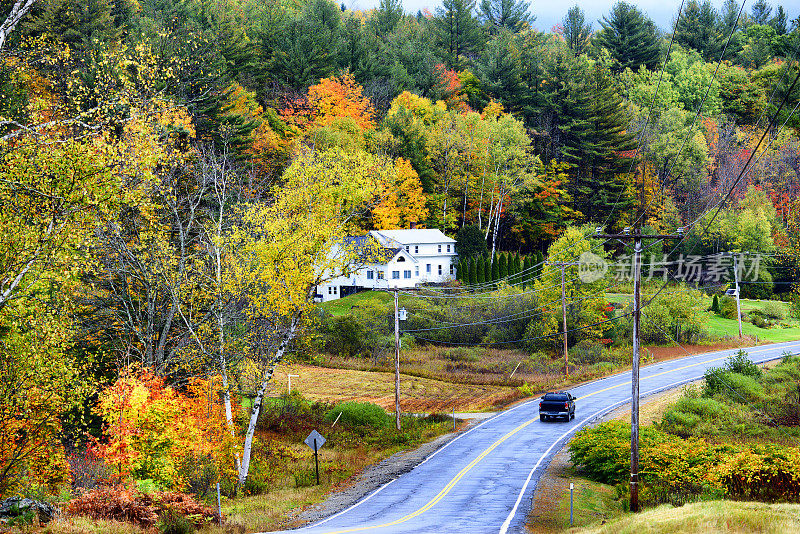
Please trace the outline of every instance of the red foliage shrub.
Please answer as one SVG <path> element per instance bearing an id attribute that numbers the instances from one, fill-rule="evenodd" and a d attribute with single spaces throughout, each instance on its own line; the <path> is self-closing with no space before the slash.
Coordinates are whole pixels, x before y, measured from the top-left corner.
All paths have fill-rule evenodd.
<path id="1" fill-rule="evenodd" d="M 89 491 L 77 498 L 71 500 L 64 508 L 66 514 L 70 516 L 86 516 L 96 519 L 109 519 L 128 522 L 147 528 L 155 525 L 162 513 L 167 510 L 182 516 L 189 517 L 198 527 L 210 521 L 218 522 L 220 517 L 215 510 L 196 501 L 189 495 L 176 492 L 155 492 L 151 494 L 143 493 L 137 490 L 123 487 L 105 487 Z"/>

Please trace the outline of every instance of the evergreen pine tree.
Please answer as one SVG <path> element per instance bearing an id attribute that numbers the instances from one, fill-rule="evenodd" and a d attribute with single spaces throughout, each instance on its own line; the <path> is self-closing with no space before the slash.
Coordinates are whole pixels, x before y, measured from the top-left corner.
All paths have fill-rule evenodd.
<path id="1" fill-rule="evenodd" d="M 734 32 L 725 51 L 723 59 L 730 60 L 736 57 L 741 49 L 741 32 L 738 31 L 741 25 L 741 20 L 737 21 L 739 15 L 740 3 L 736 0 L 726 0 L 720 12 L 719 27 L 719 33 L 721 37 L 721 46 L 724 47 L 725 43 L 732 31 Z"/>
<path id="2" fill-rule="evenodd" d="M 753 24 L 764 25 L 768 24 L 772 11 L 772 7 L 764 0 L 758 0 L 752 5 L 751 12 L 751 20 Z"/>
<path id="3" fill-rule="evenodd" d="M 480 285 L 486 283 L 486 271 L 485 267 L 486 267 L 485 259 L 481 257 L 476 257 L 475 259 L 477 263 L 476 273 L 477 273 L 476 279 L 476 283 Z"/>
<path id="4" fill-rule="evenodd" d="M 572 104 L 564 131 L 564 158 L 574 166 L 568 171 L 572 178 L 569 188 L 575 201 L 575 209 L 579 211 L 589 220 L 602 220 L 616 203 L 615 214 L 617 218 L 623 216 L 626 209 L 632 205 L 633 199 L 628 195 L 625 174 L 630 168 L 630 160 L 621 154 L 636 147 L 634 135 L 628 132 L 629 122 L 626 113 L 626 108 L 611 74 L 598 62 L 586 72 L 574 69 L 574 78 L 581 78 L 571 90 Z"/>
<path id="5" fill-rule="evenodd" d="M 491 282 L 493 281 L 491 277 L 492 276 L 491 269 L 492 262 L 491 261 L 491 257 L 487 256 L 484 259 L 484 269 L 485 277 L 484 282 L 486 283 Z"/>
<path id="6" fill-rule="evenodd" d="M 720 314 L 720 306 L 719 302 L 718 295 L 714 294 L 712 300 L 711 311 L 716 314 Z"/>
<path id="7" fill-rule="evenodd" d="M 484 91 L 491 97 L 503 104 L 506 109 L 511 112 L 519 110 L 523 104 L 526 87 L 522 80 L 521 71 L 521 59 L 520 48 L 515 41 L 515 37 L 510 31 L 504 30 L 494 37 L 486 46 L 476 64 L 475 73 L 482 83 Z"/>
<path id="8" fill-rule="evenodd" d="M 523 289 L 527 289 L 529 282 L 532 278 L 531 267 L 532 267 L 531 256 L 529 255 L 525 255 L 523 263 L 523 275 L 521 278 L 523 282 Z"/>
<path id="9" fill-rule="evenodd" d="M 477 280 L 477 263 L 476 258 L 472 258 L 467 260 L 469 265 L 469 285 L 474 286 L 478 283 Z"/>
<path id="10" fill-rule="evenodd" d="M 536 17 L 529 12 L 530 4 L 524 0 L 481 0 L 480 7 L 482 18 L 490 33 L 494 33 L 506 29 L 516 33 L 521 31 L 534 21 Z"/>
<path id="11" fill-rule="evenodd" d="M 537 251 L 536 254 L 535 266 L 536 264 L 535 273 L 535 278 L 540 278 L 543 268 L 544 257 L 541 251 Z"/>
<path id="12" fill-rule="evenodd" d="M 788 29 L 787 22 L 788 18 L 783 6 L 778 6 L 778 8 L 775 16 L 769 21 L 769 25 L 773 27 L 778 35 L 785 35 L 788 33 Z"/>
<path id="13" fill-rule="evenodd" d="M 395 29 L 402 18 L 403 13 L 402 0 L 380 0 L 379 6 L 374 17 L 375 22 L 376 32 L 382 39 L 386 39 Z"/>
<path id="14" fill-rule="evenodd" d="M 481 30 L 477 20 L 473 15 L 476 0 L 444 0 L 441 7 L 436 8 L 436 14 L 433 20 L 433 27 L 439 49 L 439 55 L 444 58 L 448 68 L 456 70 L 462 70 L 465 56 L 473 54 L 481 47 L 483 38 Z"/>
<path id="15" fill-rule="evenodd" d="M 495 252 L 492 262 L 491 267 L 491 281 L 495 281 L 500 278 L 499 269 L 499 265 L 498 256 Z"/>
<path id="16" fill-rule="evenodd" d="M 683 15 L 678 19 L 675 31 L 675 42 L 686 48 L 691 48 L 698 51 L 706 61 L 711 61 L 718 57 L 719 52 L 724 43 L 720 34 L 718 16 L 709 0 L 707 0 L 701 4 L 696 0 L 690 0 Z"/>
<path id="17" fill-rule="evenodd" d="M 513 274 L 518 275 L 521 271 L 522 268 L 521 263 L 520 255 L 516 252 L 514 255 L 514 270 Z"/>
<path id="18" fill-rule="evenodd" d="M 499 279 L 506 279 L 508 276 L 508 261 L 506 253 L 501 253 L 498 260 L 499 268 L 498 267 L 499 273 Z"/>
<path id="19" fill-rule="evenodd" d="M 591 24 L 585 23 L 585 15 L 582 9 L 577 5 L 569 9 L 562 22 L 564 37 L 568 47 L 576 57 L 586 52 L 588 48 L 591 35 Z"/>
<path id="20" fill-rule="evenodd" d="M 595 45 L 606 48 L 615 62 L 615 71 L 622 71 L 629 68 L 636 72 L 642 64 L 651 71 L 657 66 L 660 55 L 658 36 L 655 24 L 643 14 L 641 10 L 630 4 L 620 1 L 613 6 L 610 17 L 604 16 L 600 23 L 603 29 L 595 36 Z"/>
<path id="21" fill-rule="evenodd" d="M 48 34 L 75 49 L 87 50 L 99 45 L 112 45 L 119 40 L 123 29 L 116 26 L 113 14 L 113 5 L 112 0 L 85 0 L 78 2 L 71 0 L 45 0 L 40 2 L 34 8 L 29 19 L 23 25 L 23 30 L 26 35 L 33 36 Z"/>

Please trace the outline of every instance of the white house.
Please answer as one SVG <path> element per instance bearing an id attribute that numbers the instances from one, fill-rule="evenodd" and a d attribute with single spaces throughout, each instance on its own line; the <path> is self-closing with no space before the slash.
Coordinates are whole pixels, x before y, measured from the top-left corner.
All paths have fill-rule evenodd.
<path id="1" fill-rule="evenodd" d="M 348 276 L 342 276 L 328 281 L 318 286 L 316 292 L 316 301 L 327 301 L 337 299 L 362 290 L 393 288 L 410 288 L 420 284 L 445 282 L 454 278 L 456 273 L 455 258 L 455 240 L 448 237 L 437 229 L 372 230 L 365 236 L 349 237 L 344 240 L 350 246 L 357 246 L 369 239 L 375 239 L 381 248 L 379 256 L 383 258 L 382 262 L 365 265 Z"/>

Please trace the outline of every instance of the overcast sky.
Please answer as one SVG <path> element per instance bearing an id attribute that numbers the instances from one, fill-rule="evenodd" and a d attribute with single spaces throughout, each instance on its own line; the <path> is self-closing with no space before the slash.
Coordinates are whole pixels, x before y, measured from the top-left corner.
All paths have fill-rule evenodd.
<path id="1" fill-rule="evenodd" d="M 616 0 L 533 0 L 531 9 L 538 19 L 533 23 L 537 29 L 548 30 L 555 24 L 561 21 L 569 8 L 577 3 L 581 6 L 586 14 L 587 21 L 592 23 L 593 30 L 599 28 L 598 20 L 608 13 Z M 629 2 L 638 6 L 664 30 L 669 30 L 680 5 L 681 0 L 629 0 Z M 427 8 L 433 13 L 436 7 L 441 5 L 441 0 L 403 0 L 403 5 L 406 12 L 414 13 L 418 10 Z M 353 9 L 369 9 L 378 6 L 380 0 L 344 0 L 345 5 Z M 800 9 L 797 5 L 797 0 L 786 0 L 781 3 L 788 14 L 790 20 L 796 18 Z M 713 0 L 713 4 L 719 9 L 725 0 Z M 755 0 L 748 0 L 745 9 L 748 13 Z M 772 6 L 777 6 L 780 2 L 770 2 Z"/>

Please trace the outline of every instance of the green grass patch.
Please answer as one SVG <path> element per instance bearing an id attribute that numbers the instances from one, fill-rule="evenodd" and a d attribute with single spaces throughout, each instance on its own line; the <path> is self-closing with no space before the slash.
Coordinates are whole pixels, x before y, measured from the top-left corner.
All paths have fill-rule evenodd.
<path id="1" fill-rule="evenodd" d="M 394 298 L 390 293 L 383 291 L 365 291 L 342 298 L 318 304 L 320 308 L 330 313 L 334 316 L 340 316 L 348 314 L 353 307 L 361 306 L 363 307 L 380 305 L 389 303 Z M 400 301 L 405 300 L 401 296 Z"/>
<path id="2" fill-rule="evenodd" d="M 774 327 L 765 329 L 759 328 L 752 324 L 746 322 L 742 322 L 742 331 L 744 335 L 753 337 L 758 336 L 759 340 L 774 342 L 780 342 L 800 340 L 800 326 L 794 326 L 787 328 Z M 727 319 L 717 316 L 713 316 L 708 326 L 711 334 L 719 337 L 728 336 L 738 336 L 738 322 L 734 319 Z"/>

